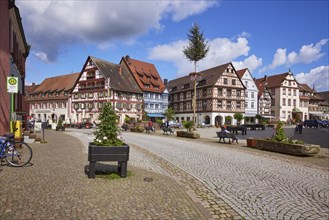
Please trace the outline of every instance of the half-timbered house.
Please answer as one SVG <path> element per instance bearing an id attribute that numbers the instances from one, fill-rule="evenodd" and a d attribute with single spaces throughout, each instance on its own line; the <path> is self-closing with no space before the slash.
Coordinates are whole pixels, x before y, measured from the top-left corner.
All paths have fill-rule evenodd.
<path id="1" fill-rule="evenodd" d="M 263 79 L 256 80 L 256 84 L 258 88 L 259 91 L 257 97 L 258 95 L 258 114 L 265 118 L 270 118 L 268 119 L 274 118 L 274 110 L 273 113 L 271 109 L 272 103 L 272 99 L 271 93 L 267 86 L 267 82 L 262 78 Z"/>
<path id="2" fill-rule="evenodd" d="M 196 121 L 200 126 L 203 122 L 207 125 L 218 126 L 228 123 L 237 124 L 233 117 L 235 113 L 244 113 L 245 99 L 245 88 L 237 74 L 235 69 L 231 62 L 223 65 L 202 71 L 198 73 L 196 88 Z M 194 77 L 193 79 L 189 76 L 185 76 L 168 82 L 167 86 L 170 95 L 169 100 L 170 105 L 174 110 L 177 121 L 185 120 L 189 121 L 193 120 L 193 112 L 192 101 L 194 90 Z M 225 117 L 229 116 L 232 120 L 225 122 Z"/>
<path id="3" fill-rule="evenodd" d="M 130 72 L 143 92 L 143 100 L 144 104 L 143 108 L 152 121 L 154 121 L 158 118 L 164 118 L 164 115 L 162 114 L 168 107 L 168 92 L 164 85 L 164 84 L 156 68 L 153 64 L 133 59 L 129 56 L 126 56 L 121 59 L 120 64 L 128 68 Z"/>
<path id="4" fill-rule="evenodd" d="M 137 120 L 142 118 L 143 93 L 128 70 L 125 66 L 112 63 L 104 60 L 89 56 L 84 65 L 72 94 L 72 112 L 74 116 L 74 119 L 77 123 L 86 120 L 97 123 L 99 114 L 100 113 L 105 102 L 110 102 L 119 116 L 119 123 L 122 124 L 126 117 L 133 118 Z"/>

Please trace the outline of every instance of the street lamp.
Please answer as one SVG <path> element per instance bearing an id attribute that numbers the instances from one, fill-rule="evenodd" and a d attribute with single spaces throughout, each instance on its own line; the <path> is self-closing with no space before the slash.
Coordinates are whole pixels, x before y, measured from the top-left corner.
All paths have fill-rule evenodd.
<path id="1" fill-rule="evenodd" d="M 193 111 L 193 129 L 195 129 L 196 119 L 196 85 L 197 81 L 199 81 L 200 76 L 201 78 L 201 74 L 196 72 L 193 72 L 189 74 L 190 76 L 191 81 L 195 82 L 194 83 L 194 93 L 192 101 Z"/>

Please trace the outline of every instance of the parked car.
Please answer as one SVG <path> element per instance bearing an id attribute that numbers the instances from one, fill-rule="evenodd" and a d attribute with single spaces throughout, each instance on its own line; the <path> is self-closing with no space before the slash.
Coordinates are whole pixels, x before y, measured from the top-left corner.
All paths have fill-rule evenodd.
<path id="1" fill-rule="evenodd" d="M 321 127 L 325 127 L 323 128 L 329 127 L 329 125 L 328 121 L 324 120 L 318 120 L 318 125 Z"/>
<path id="2" fill-rule="evenodd" d="M 306 120 L 303 122 L 305 127 L 310 127 L 308 128 L 316 127 L 314 128 L 323 127 L 327 127 L 328 125 L 329 124 L 325 121 L 319 120 Z"/>
<path id="3" fill-rule="evenodd" d="M 169 127 L 172 128 L 180 128 L 182 126 L 180 122 L 174 121 L 169 121 Z"/>
<path id="4" fill-rule="evenodd" d="M 82 122 L 80 122 L 76 123 L 74 127 L 79 129 L 84 128 L 89 129 L 93 127 L 93 123 L 91 122 L 87 119 L 83 119 Z"/>

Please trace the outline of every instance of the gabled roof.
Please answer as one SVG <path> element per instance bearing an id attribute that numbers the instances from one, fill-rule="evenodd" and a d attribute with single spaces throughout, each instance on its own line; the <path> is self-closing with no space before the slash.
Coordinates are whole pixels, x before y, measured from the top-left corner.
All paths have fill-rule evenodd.
<path id="1" fill-rule="evenodd" d="M 198 87 L 210 86 L 214 86 L 220 77 L 231 64 L 233 68 L 234 68 L 232 64 L 231 63 L 228 63 L 212 68 L 199 72 L 201 78 L 198 83 L 197 86 Z M 188 90 L 192 89 L 194 85 L 194 81 L 191 81 L 191 77 L 189 75 L 169 81 L 167 85 L 167 88 L 169 91 L 176 87 L 177 91 Z M 186 89 L 185 85 L 189 85 L 188 89 L 187 87 Z"/>
<path id="2" fill-rule="evenodd" d="M 329 91 L 324 91 L 326 92 L 318 92 L 318 95 L 324 99 L 327 101 L 325 102 L 329 102 Z"/>
<path id="3" fill-rule="evenodd" d="M 135 93 L 142 93 L 142 90 L 139 88 L 134 79 L 129 72 L 127 68 L 126 68 L 122 65 L 115 64 L 101 59 L 89 56 L 87 60 L 85 66 L 90 58 L 94 63 L 97 67 L 100 72 L 106 79 L 110 78 L 110 87 L 115 90 L 119 91 Z"/>
<path id="4" fill-rule="evenodd" d="M 236 72 L 240 79 L 242 78 L 245 73 L 248 69 L 249 68 L 243 68 L 245 69 L 237 70 L 237 72 Z"/>
<path id="5" fill-rule="evenodd" d="M 311 93 L 315 93 L 313 92 L 315 91 L 306 84 L 300 84 L 299 82 L 298 86 L 299 90 L 304 91 Z"/>
<path id="6" fill-rule="evenodd" d="M 77 78 L 78 80 L 79 73 L 72 73 L 74 74 L 70 74 L 47 78 L 30 93 L 32 94 L 48 92 L 51 92 L 68 91 L 73 89 L 75 85 Z"/>
<path id="7" fill-rule="evenodd" d="M 138 85 L 143 91 L 159 93 L 163 93 L 165 89 L 164 83 L 163 82 L 156 68 L 153 64 L 145 62 L 130 58 L 129 56 L 126 56 L 121 58 L 120 64 L 125 64 L 129 69 Z M 159 89 L 155 89 L 155 85 L 159 87 Z M 149 85 L 149 88 L 146 88 L 145 85 Z"/>
<path id="8" fill-rule="evenodd" d="M 68 99 L 69 96 L 74 87 L 79 76 L 79 73 L 75 73 L 71 74 L 64 75 L 48 78 L 46 78 L 41 84 L 27 87 L 26 87 L 29 91 L 26 100 L 30 101 L 51 100 Z"/>
<path id="9" fill-rule="evenodd" d="M 261 81 L 259 82 L 266 81 L 267 83 L 267 87 L 270 88 L 274 88 L 281 87 L 282 82 L 285 80 L 288 75 L 292 74 L 291 72 L 287 72 L 285 73 L 269 76 L 265 76 L 256 80 L 256 84 L 258 84 L 257 81 Z"/>

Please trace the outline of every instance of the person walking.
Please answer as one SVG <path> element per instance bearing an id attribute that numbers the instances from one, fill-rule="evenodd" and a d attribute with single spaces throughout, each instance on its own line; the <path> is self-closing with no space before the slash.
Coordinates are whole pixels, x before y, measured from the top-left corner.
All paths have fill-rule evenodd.
<path id="1" fill-rule="evenodd" d="M 299 134 L 302 134 L 303 126 L 303 121 L 301 120 L 298 125 L 298 130 Z"/>

